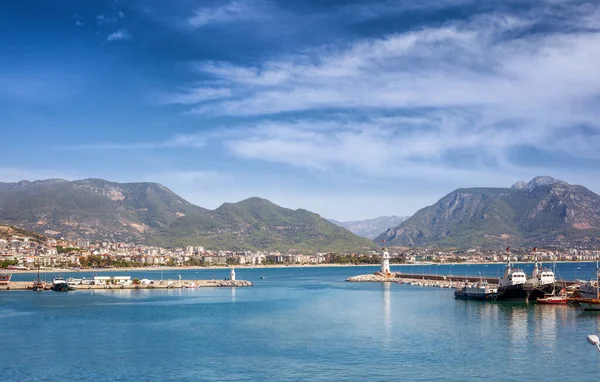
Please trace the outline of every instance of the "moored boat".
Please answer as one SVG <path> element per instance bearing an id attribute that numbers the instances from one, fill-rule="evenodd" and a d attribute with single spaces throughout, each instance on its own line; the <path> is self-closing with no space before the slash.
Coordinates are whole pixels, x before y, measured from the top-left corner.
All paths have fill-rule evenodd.
<path id="1" fill-rule="evenodd" d="M 51 288 L 53 291 L 64 292 L 68 291 L 69 290 L 69 286 L 66 280 L 63 279 L 63 278 L 59 276 L 55 278 L 54 277 Z"/>
<path id="2" fill-rule="evenodd" d="M 470 284 L 466 283 L 462 288 L 455 290 L 454 295 L 456 299 L 471 300 L 496 300 L 498 293 L 497 289 L 492 287 L 485 281 L 481 281 L 475 284 Z"/>
<path id="3" fill-rule="evenodd" d="M 577 297 L 568 300 L 571 302 L 577 303 L 586 310 L 591 311 L 600 311 L 600 271 L 598 261 L 598 257 L 597 255 L 596 268 L 596 292 L 594 298 L 589 298 Z"/>
<path id="4" fill-rule="evenodd" d="M 10 282 L 12 275 L 12 273 L 8 272 L 3 272 L 1 273 L 0 274 L 0 285 L 8 285 L 9 281 Z"/>
<path id="5" fill-rule="evenodd" d="M 560 305 L 565 305 L 569 303 L 569 298 L 565 295 L 558 295 L 556 296 L 551 296 L 540 298 L 538 298 L 536 302 L 539 304 Z"/>
<path id="6" fill-rule="evenodd" d="M 503 276 L 499 281 L 497 301 L 534 301 L 545 296 L 552 294 L 554 290 L 556 281 L 554 274 L 551 270 L 540 267 L 536 260 L 531 278 L 528 279 L 523 269 L 513 268 L 510 259 L 510 247 L 506 247 L 509 259 Z"/>

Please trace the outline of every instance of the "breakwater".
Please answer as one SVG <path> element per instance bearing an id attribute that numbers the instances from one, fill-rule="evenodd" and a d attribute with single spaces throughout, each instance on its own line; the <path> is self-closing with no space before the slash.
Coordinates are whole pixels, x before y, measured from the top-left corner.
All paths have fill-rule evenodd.
<path id="1" fill-rule="evenodd" d="M 135 289 L 169 289 L 192 288 L 219 287 L 248 287 L 253 286 L 252 282 L 244 280 L 164 280 L 146 284 L 82 284 L 74 285 L 74 291 L 79 290 L 117 290 L 126 289 L 130 290 Z M 0 291 L 13 290 L 33 290 L 33 282 L 29 281 L 12 281 L 0 287 Z M 47 283 L 48 289 L 51 283 Z"/>
<path id="2" fill-rule="evenodd" d="M 367 274 L 350 277 L 345 281 L 352 282 L 396 282 L 409 280 L 414 281 L 422 280 L 423 281 L 440 281 L 453 283 L 456 282 L 475 282 L 481 280 L 487 281 L 490 284 L 498 284 L 499 278 L 495 277 L 469 276 L 447 275 L 426 274 L 404 273 L 396 272 L 387 276 L 376 273 L 374 274 Z M 575 281 L 567 280 L 557 280 L 557 282 L 568 286 L 576 283 Z"/>

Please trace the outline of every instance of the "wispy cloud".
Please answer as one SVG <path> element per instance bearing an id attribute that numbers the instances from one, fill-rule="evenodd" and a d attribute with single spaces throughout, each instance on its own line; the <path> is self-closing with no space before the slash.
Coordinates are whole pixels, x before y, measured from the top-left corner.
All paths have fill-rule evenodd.
<path id="1" fill-rule="evenodd" d="M 204 136 L 200 135 L 178 135 L 163 141 L 151 142 L 114 143 L 101 143 L 89 145 L 83 145 L 64 147 L 61 149 L 74 150 L 145 150 L 169 148 L 178 148 L 187 147 L 200 148 L 205 146 L 208 139 Z"/>
<path id="2" fill-rule="evenodd" d="M 243 20 L 243 21 L 264 19 L 267 16 L 265 11 L 266 3 L 262 1 L 238 0 L 234 0 L 215 7 L 203 7 L 197 8 L 193 11 L 193 15 L 186 20 L 186 24 L 192 28 L 197 28 L 216 23 L 225 23 Z"/>
<path id="3" fill-rule="evenodd" d="M 101 14 L 97 16 L 96 17 L 96 24 L 99 25 L 103 25 L 115 23 L 118 20 L 115 18 L 108 17 L 102 14 Z"/>
<path id="4" fill-rule="evenodd" d="M 112 33 L 107 36 L 106 42 L 128 41 L 134 40 L 133 39 L 133 37 L 130 32 L 126 29 L 121 29 Z"/>
<path id="5" fill-rule="evenodd" d="M 195 68 L 213 84 L 216 80 L 236 95 L 193 106 L 189 111 L 203 115 L 220 115 L 259 118 L 263 121 L 244 126 L 242 139 L 226 139 L 226 147 L 240 157 L 272 161 L 323 171 L 343 167 L 378 176 L 392 168 L 394 174 L 421 171 L 442 176 L 461 171 L 467 176 L 495 169 L 518 171 L 517 164 L 512 162 L 513 152 L 524 147 L 555 155 L 559 153 L 573 157 L 596 160 L 600 157 L 600 110 L 597 106 L 600 83 L 600 6 L 596 5 L 568 6 L 553 2 L 542 2 L 540 6 L 525 13 L 487 13 L 465 20 L 448 22 L 376 38 L 359 40 L 342 48 L 327 46 L 249 66 L 225 62 L 203 61 Z M 314 115 L 308 118 L 289 117 L 297 113 Z M 346 120 L 332 117 L 341 111 L 346 114 Z"/>

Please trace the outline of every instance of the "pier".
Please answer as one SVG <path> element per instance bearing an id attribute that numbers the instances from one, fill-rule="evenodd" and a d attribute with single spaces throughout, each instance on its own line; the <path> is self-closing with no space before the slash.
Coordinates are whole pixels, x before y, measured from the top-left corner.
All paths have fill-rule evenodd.
<path id="1" fill-rule="evenodd" d="M 418 281 L 436 281 L 454 283 L 475 282 L 481 280 L 487 281 L 490 284 L 497 285 L 500 279 L 496 277 L 485 277 L 473 275 L 468 276 L 429 274 L 399 273 L 398 272 L 387 275 L 379 274 L 372 274 L 360 275 L 348 278 L 346 281 L 355 282 L 396 282 L 405 280 Z M 576 284 L 576 281 L 557 280 L 557 283 L 568 286 Z"/>
<path id="2" fill-rule="evenodd" d="M 252 282 L 244 280 L 163 280 L 145 284 L 124 284 L 77 284 L 74 291 L 83 290 L 131 290 L 142 289 L 146 290 L 151 289 L 176 289 L 191 288 L 222 287 L 248 287 L 253 286 Z M 29 290 L 33 290 L 33 281 L 12 281 L 5 285 L 0 286 L 0 291 Z M 51 282 L 45 284 L 50 286 Z"/>

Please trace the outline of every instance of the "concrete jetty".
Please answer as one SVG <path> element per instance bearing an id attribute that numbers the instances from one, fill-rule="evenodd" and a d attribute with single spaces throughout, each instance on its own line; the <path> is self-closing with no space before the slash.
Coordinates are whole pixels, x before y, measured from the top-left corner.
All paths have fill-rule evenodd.
<path id="1" fill-rule="evenodd" d="M 367 274 L 354 276 L 345 280 L 349 282 L 406 282 L 431 281 L 443 283 L 449 283 L 452 285 L 458 285 L 459 283 L 470 282 L 476 282 L 482 280 L 487 281 L 489 284 L 496 285 L 500 282 L 497 277 L 484 277 L 472 275 L 473 276 L 444 275 L 422 274 L 400 273 L 398 272 L 385 275 L 379 272 L 372 274 Z M 570 281 L 558 280 L 557 282 L 563 285 L 569 286 L 575 284 L 575 281 Z"/>
<path id="2" fill-rule="evenodd" d="M 83 284 L 75 285 L 75 291 L 80 290 L 118 290 L 125 289 L 129 290 L 136 289 L 170 289 L 193 288 L 218 287 L 248 287 L 253 286 L 252 282 L 245 280 L 163 280 L 161 281 L 154 281 L 153 283 L 143 284 Z M 12 281 L 5 285 L 1 285 L 0 291 L 13 290 L 32 290 L 33 286 L 33 281 Z M 47 283 L 48 287 L 51 282 Z"/>

